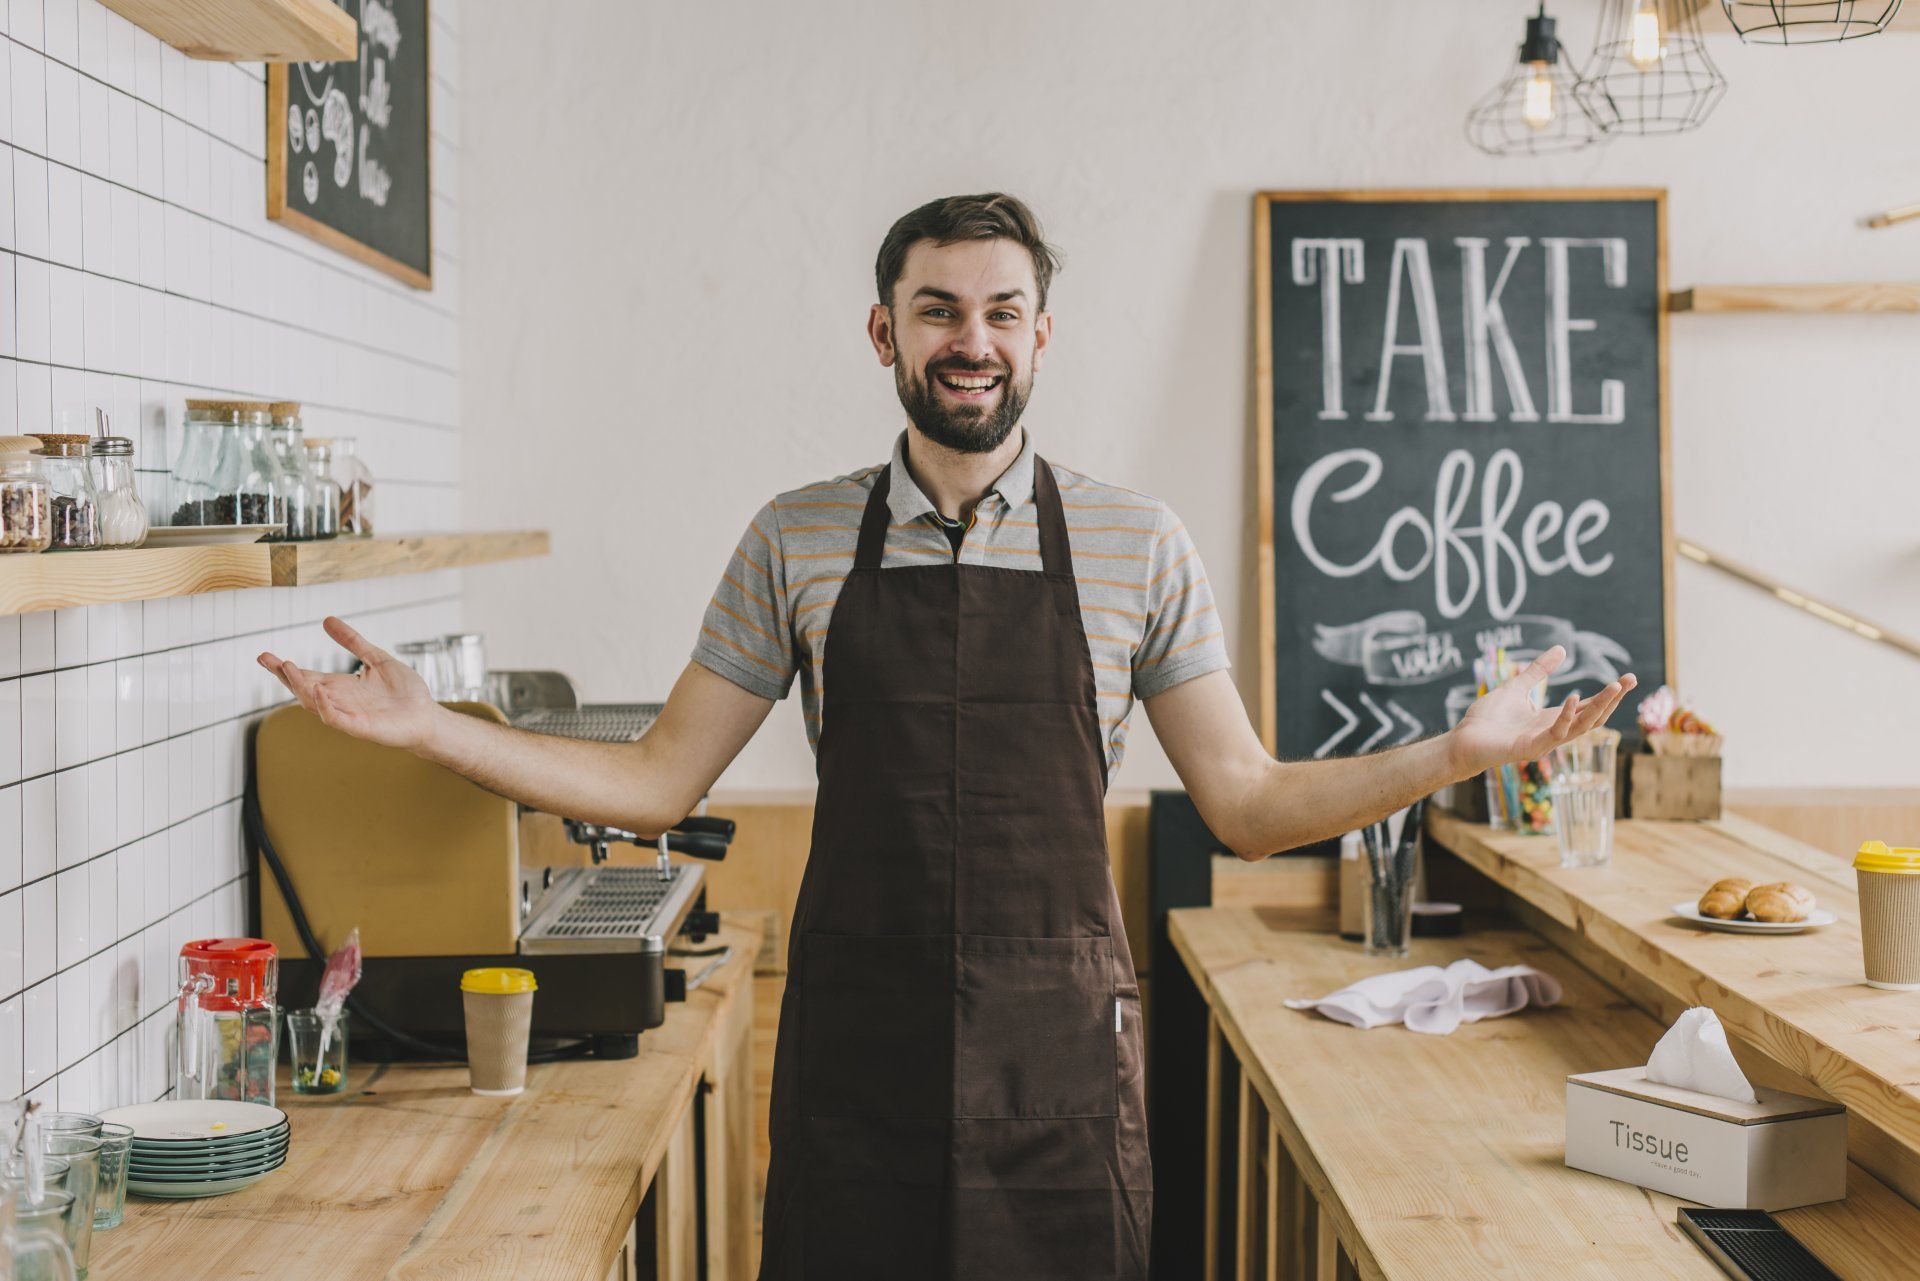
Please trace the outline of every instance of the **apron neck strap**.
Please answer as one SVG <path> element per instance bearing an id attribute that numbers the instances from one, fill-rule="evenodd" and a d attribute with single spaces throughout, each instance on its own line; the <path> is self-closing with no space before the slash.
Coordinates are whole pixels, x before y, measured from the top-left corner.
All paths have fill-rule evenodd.
<path id="1" fill-rule="evenodd" d="M 1044 573 L 1072 575 L 1073 571 L 1070 547 L 1061 500 L 1051 467 L 1044 459 L 1035 454 L 1033 497 L 1036 507 L 1040 552 Z M 854 569 L 879 569 L 884 552 L 890 519 L 889 499 L 891 467 L 890 463 L 879 470 L 864 509 L 856 549 Z"/>

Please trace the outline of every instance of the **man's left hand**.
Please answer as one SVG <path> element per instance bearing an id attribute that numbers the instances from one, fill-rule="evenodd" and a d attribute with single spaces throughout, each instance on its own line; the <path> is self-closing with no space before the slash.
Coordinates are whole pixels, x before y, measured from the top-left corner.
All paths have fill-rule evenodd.
<path id="1" fill-rule="evenodd" d="M 1497 765 L 1539 759 L 1556 747 L 1605 722 L 1627 692 L 1637 685 L 1636 677 L 1628 673 L 1585 700 L 1571 693 L 1561 705 L 1536 708 L 1530 695 L 1566 660 L 1566 650 L 1557 644 L 1542 653 L 1518 673 L 1474 702 L 1449 736 L 1449 758 L 1458 777 L 1465 778 Z"/>

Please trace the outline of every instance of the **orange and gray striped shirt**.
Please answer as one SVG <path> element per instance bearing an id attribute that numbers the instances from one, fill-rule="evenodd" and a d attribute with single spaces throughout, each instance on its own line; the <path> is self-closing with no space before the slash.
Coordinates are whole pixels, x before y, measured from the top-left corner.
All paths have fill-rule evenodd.
<path id="1" fill-rule="evenodd" d="M 1134 702 L 1229 665 L 1216 604 L 1198 554 L 1182 524 L 1164 502 L 1051 464 L 1060 491 L 1097 689 L 1109 767 L 1117 767 L 1124 752 L 1127 722 Z M 839 588 L 852 566 L 861 518 L 879 466 L 781 494 L 760 509 L 742 538 L 705 614 L 692 660 L 757 695 L 781 700 L 799 674 L 809 743 L 818 749 L 826 633 Z M 1038 527 L 1033 495 L 1034 446 L 1028 436 L 1021 452 L 978 505 L 957 554 L 961 563 L 1039 570 Z M 888 500 L 891 520 L 882 568 L 920 564 L 956 554 L 935 508 L 906 467 L 904 431 L 893 450 Z"/>

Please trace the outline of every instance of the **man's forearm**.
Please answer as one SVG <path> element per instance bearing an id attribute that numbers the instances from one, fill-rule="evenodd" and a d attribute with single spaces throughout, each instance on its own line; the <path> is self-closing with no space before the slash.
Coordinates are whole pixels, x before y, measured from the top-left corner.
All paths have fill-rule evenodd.
<path id="1" fill-rule="evenodd" d="M 699 800 L 663 770 L 648 766 L 652 752 L 645 739 L 631 744 L 600 743 L 532 733 L 442 708 L 431 737 L 416 753 L 458 773 L 490 791 L 546 813 L 614 826 L 651 836 L 683 818 Z"/>
<path id="2" fill-rule="evenodd" d="M 1325 760 L 1285 762 L 1270 760 L 1243 796 L 1234 836 L 1228 838 L 1241 858 L 1256 858 L 1337 836 L 1377 821 L 1460 777 L 1449 762 L 1449 743 L 1445 734 L 1376 754 Z"/>

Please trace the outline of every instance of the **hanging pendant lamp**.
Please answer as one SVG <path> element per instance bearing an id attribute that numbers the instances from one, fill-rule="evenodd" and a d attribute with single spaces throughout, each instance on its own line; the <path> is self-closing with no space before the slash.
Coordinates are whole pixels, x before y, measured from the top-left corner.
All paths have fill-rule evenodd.
<path id="1" fill-rule="evenodd" d="M 1699 26 L 1696 5 L 1689 0 L 1606 0 L 1595 50 L 1573 92 L 1606 132 L 1651 135 L 1683 132 L 1701 126 L 1724 96 L 1728 82 L 1709 56 Z"/>
<path id="2" fill-rule="evenodd" d="M 1726 16 L 1743 41 L 1749 43 L 1783 45 L 1829 43 L 1872 36 L 1885 31 L 1901 7 L 1902 0 L 1720 0 Z"/>
<path id="3" fill-rule="evenodd" d="M 1574 93 L 1576 79 L 1555 36 L 1555 20 L 1545 14 L 1543 0 L 1537 15 L 1527 20 L 1525 41 L 1521 44 L 1517 64 L 1507 77 L 1469 112 L 1466 123 L 1467 138 L 1476 148 L 1493 155 L 1537 155 L 1581 149 L 1605 137 L 1593 115 Z"/>

